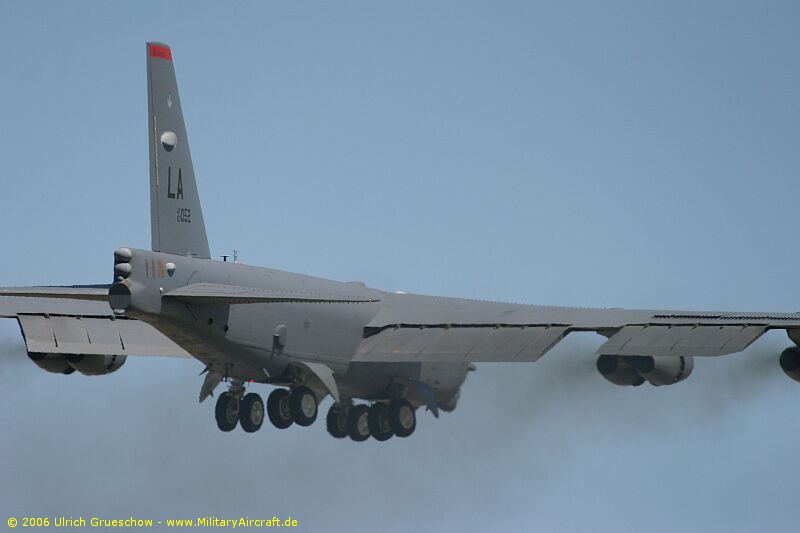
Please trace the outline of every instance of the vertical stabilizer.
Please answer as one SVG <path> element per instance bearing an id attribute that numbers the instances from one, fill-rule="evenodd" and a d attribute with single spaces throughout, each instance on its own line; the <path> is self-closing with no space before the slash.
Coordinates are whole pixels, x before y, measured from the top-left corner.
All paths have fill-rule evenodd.
<path id="1" fill-rule="evenodd" d="M 200 201 L 195 179 L 172 59 L 172 54 L 169 46 L 159 43 L 147 43 L 148 104 L 150 161 L 152 250 L 180 255 L 190 254 L 200 258 L 210 258 L 209 250 Z"/>

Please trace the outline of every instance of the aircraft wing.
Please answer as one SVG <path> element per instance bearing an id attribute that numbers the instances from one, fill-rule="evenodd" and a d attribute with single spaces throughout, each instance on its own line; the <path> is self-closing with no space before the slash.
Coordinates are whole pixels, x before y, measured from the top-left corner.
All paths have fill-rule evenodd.
<path id="1" fill-rule="evenodd" d="M 17 318 L 29 353 L 104 355 L 150 355 L 172 357 L 192 357 L 186 351 L 148 324 L 135 320 L 114 316 L 108 302 L 108 286 L 92 285 L 88 286 L 0 288 L 0 318 Z"/>
<path id="2" fill-rule="evenodd" d="M 401 294 L 386 295 L 380 311 L 367 326 L 354 361 L 371 362 L 502 362 L 507 361 L 534 362 L 572 331 L 594 331 L 609 338 L 598 350 L 597 354 L 651 356 L 716 356 L 742 351 L 769 329 L 786 329 L 790 336 L 800 333 L 800 313 L 737 313 L 576 308 L 520 305 Z"/>

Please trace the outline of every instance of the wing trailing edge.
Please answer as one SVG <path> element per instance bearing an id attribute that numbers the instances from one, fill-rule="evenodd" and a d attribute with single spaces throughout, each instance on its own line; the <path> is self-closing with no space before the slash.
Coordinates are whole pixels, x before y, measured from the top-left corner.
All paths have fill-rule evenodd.
<path id="1" fill-rule="evenodd" d="M 29 287 L 16 287 L 0 288 L 0 296 L 17 297 L 69 299 L 74 300 L 103 301 L 108 301 L 108 292 L 110 285 L 74 285 L 72 286 L 51 286 Z"/>

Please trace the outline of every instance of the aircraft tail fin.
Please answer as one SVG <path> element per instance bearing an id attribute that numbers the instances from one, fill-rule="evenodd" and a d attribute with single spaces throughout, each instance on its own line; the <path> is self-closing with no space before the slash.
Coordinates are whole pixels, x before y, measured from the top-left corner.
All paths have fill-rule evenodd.
<path id="1" fill-rule="evenodd" d="M 210 254 L 197 186 L 195 179 L 170 48 L 165 44 L 150 42 L 147 46 L 148 102 L 149 128 L 152 250 L 179 255 L 190 255 L 200 258 L 210 258 Z"/>

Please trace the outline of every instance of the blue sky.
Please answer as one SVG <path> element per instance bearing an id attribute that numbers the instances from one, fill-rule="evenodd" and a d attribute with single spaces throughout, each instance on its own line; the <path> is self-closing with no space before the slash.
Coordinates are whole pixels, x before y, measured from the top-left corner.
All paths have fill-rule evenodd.
<path id="1" fill-rule="evenodd" d="M 796 246 L 800 124 L 797 4 L 789 2 L 408 2 L 81 3 L 7 2 L 0 11 L 0 66 L 0 208 L 5 220 L 0 285 L 107 282 L 116 246 L 150 247 L 144 41 L 157 39 L 171 45 L 213 255 L 239 249 L 243 262 L 406 291 L 518 302 L 592 306 L 784 311 L 798 311 Z M 104 378 L 47 376 L 25 360 L 15 323 L 4 320 L 0 334 L 10 358 L 1 364 L 2 425 L 0 475 L 0 513 L 130 514 L 253 515 L 267 507 L 298 516 L 311 529 L 401 530 L 412 515 L 422 529 L 482 530 L 493 523 L 514 530 L 691 531 L 792 530 L 800 432 L 793 423 L 800 387 L 779 372 L 776 357 L 789 340 L 771 333 L 743 356 L 699 362 L 689 381 L 667 389 L 617 389 L 590 370 L 597 338 L 576 336 L 533 366 L 482 366 L 468 380 L 459 409 L 437 421 L 425 416 L 412 440 L 360 446 L 330 440 L 321 428 L 219 436 L 208 405 L 196 406 L 199 362 L 130 360 L 122 371 Z M 244 494 L 234 497 L 227 487 L 240 483 Z"/>

